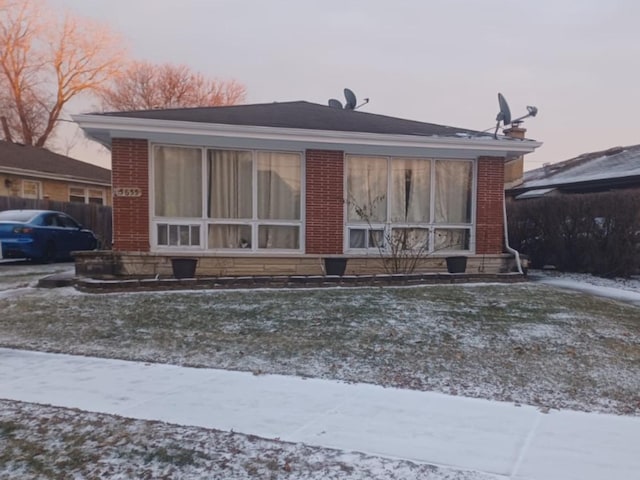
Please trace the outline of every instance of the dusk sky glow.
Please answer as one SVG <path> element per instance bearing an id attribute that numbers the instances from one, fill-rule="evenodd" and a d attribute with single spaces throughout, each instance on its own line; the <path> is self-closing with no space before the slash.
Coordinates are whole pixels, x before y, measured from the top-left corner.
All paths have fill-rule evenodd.
<path id="1" fill-rule="evenodd" d="M 371 0 L 49 0 L 53 7 L 104 21 L 125 38 L 131 58 L 161 63 L 183 63 L 204 74 L 224 79 L 233 78 L 247 86 L 247 103 L 304 100 L 324 104 L 332 97 L 342 99 L 343 87 L 349 87 L 361 98 L 372 100 L 361 111 L 478 130 L 491 129 L 498 111 L 497 92 L 503 92 L 515 117 L 526 114 L 526 105 L 537 105 L 540 114 L 524 123 L 528 137 L 545 143 L 536 153 L 526 157 L 526 170 L 567 159 L 581 153 L 640 143 L 637 124 L 640 107 L 640 51 L 640 2 L 629 0 L 538 0 L 530 3 L 499 0 L 398 0 L 394 2 Z M 73 148 L 70 155 L 108 167 L 108 155 L 84 143 Z M 93 110 L 90 101 L 70 104 L 66 115 Z"/>

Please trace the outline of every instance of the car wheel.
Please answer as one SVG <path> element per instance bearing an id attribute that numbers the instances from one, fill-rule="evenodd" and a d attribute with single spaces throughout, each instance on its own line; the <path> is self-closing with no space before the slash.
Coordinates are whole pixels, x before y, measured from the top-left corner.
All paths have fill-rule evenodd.
<path id="1" fill-rule="evenodd" d="M 44 250 L 43 255 L 41 258 L 41 262 L 44 263 L 52 263 L 55 261 L 56 257 L 56 251 L 55 244 L 52 242 L 48 242 Z"/>

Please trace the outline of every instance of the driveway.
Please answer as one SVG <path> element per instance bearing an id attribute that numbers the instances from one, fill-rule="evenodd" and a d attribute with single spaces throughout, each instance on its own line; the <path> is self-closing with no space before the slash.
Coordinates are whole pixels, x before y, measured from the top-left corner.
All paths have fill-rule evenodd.
<path id="1" fill-rule="evenodd" d="M 28 287 L 32 287 L 36 285 L 38 280 L 49 275 L 64 273 L 73 273 L 76 265 L 72 262 L 68 262 L 44 264 L 33 263 L 22 260 L 10 260 L 4 259 L 0 261 L 0 293 L 12 290 Z"/>

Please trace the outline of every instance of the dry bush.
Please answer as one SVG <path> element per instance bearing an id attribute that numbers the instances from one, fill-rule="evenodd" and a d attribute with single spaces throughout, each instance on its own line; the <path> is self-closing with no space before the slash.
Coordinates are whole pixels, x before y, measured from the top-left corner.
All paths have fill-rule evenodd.
<path id="1" fill-rule="evenodd" d="M 620 276 L 624 277 L 637 273 L 640 266 L 640 191 L 625 190 L 613 192 L 567 195 L 513 202 L 508 203 L 509 233 L 511 245 L 530 256 L 533 268 L 551 264 L 562 271 L 583 272 L 609 277 Z"/>

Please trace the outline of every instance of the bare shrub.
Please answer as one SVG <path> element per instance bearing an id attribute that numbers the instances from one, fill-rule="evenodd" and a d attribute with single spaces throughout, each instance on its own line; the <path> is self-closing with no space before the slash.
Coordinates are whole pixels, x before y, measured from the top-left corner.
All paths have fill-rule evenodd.
<path id="1" fill-rule="evenodd" d="M 613 192 L 567 195 L 511 202 L 507 205 L 510 243 L 522 252 L 530 256 L 533 268 L 551 264 L 562 271 L 583 272 L 609 277 L 633 275 L 640 268 L 640 192 L 629 190 Z"/>

